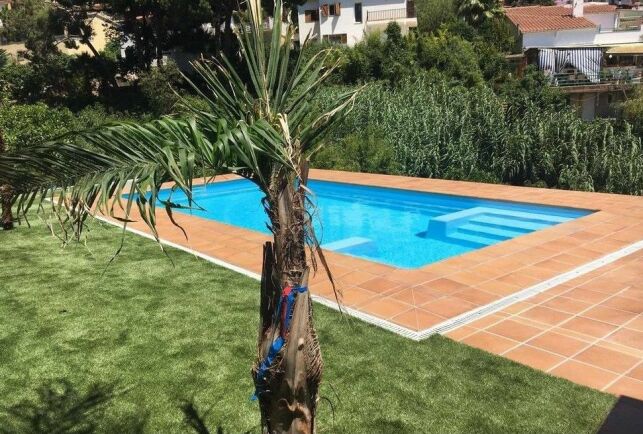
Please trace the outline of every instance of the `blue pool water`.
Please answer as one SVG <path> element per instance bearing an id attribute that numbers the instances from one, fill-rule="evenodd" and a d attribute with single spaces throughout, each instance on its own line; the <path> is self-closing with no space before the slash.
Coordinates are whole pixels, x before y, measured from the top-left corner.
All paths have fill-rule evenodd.
<path id="1" fill-rule="evenodd" d="M 312 200 L 317 206 L 315 225 L 318 237 L 326 249 L 402 268 L 416 268 L 586 215 L 592 211 L 463 197 L 312 180 L 308 185 L 314 193 Z M 260 202 L 263 193 L 248 180 L 233 180 L 196 187 L 194 192 L 195 202 L 205 210 L 177 210 L 186 213 L 264 233 L 269 233 L 266 226 L 267 218 Z M 187 205 L 186 196 L 174 192 L 172 202 Z M 170 190 L 163 190 L 160 195 L 163 200 L 170 195 Z"/>

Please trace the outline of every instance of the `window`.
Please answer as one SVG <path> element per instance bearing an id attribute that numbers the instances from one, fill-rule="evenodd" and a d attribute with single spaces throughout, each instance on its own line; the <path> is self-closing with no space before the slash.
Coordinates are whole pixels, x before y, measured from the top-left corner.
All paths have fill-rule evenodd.
<path id="1" fill-rule="evenodd" d="M 335 3 L 333 4 L 323 4 L 321 10 L 322 8 L 322 14 L 324 17 L 329 16 L 339 16 L 341 13 L 341 4 L 339 3 Z"/>
<path id="2" fill-rule="evenodd" d="M 325 35 L 324 34 L 323 39 L 332 43 L 341 44 L 346 44 L 347 42 L 347 34 L 334 34 L 332 35 Z"/>
<path id="3" fill-rule="evenodd" d="M 363 19 L 362 18 L 362 3 L 355 3 L 354 6 L 354 12 L 355 22 L 358 23 L 362 23 Z"/>
<path id="4" fill-rule="evenodd" d="M 313 10 L 306 10 L 305 13 L 305 21 L 306 23 L 315 22 L 319 21 L 319 11 L 315 9 L 311 9 Z"/>

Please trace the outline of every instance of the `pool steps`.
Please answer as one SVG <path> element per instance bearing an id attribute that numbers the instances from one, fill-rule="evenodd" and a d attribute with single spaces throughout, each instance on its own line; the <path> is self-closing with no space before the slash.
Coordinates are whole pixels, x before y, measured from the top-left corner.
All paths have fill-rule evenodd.
<path id="1" fill-rule="evenodd" d="M 429 221 L 427 231 L 417 235 L 423 237 L 440 238 L 477 248 L 484 247 L 569 220 L 567 217 L 530 213 L 486 207 L 476 207 L 433 218 Z"/>

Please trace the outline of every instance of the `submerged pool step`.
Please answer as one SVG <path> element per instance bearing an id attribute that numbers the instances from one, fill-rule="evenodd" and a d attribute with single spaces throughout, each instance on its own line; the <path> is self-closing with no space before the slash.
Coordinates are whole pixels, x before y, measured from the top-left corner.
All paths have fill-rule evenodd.
<path id="1" fill-rule="evenodd" d="M 549 226 L 552 224 L 534 222 L 520 221 L 497 216 L 483 215 L 470 220 L 470 222 L 485 226 L 514 231 L 522 233 L 529 233 Z"/>
<path id="2" fill-rule="evenodd" d="M 525 234 L 522 232 L 475 224 L 471 220 L 469 222 L 458 227 L 456 231 L 459 232 L 476 236 L 480 236 L 500 240 L 504 240 Z"/>
<path id="3" fill-rule="evenodd" d="M 446 239 L 456 242 L 460 244 L 465 244 L 472 247 L 477 248 L 485 247 L 496 243 L 500 240 L 496 239 L 482 235 L 483 234 L 477 235 L 456 231 L 449 234 Z"/>

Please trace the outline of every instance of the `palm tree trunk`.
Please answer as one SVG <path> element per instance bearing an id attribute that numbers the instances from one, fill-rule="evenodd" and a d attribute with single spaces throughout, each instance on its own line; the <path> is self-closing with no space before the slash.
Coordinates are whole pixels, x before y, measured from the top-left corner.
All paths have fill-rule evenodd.
<path id="1" fill-rule="evenodd" d="M 9 230 L 13 229 L 14 225 L 13 224 L 14 220 L 12 212 L 12 207 L 13 189 L 9 184 L 0 185 L 0 207 L 1 211 L 0 218 L 0 226 L 5 230 Z"/>
<path id="2" fill-rule="evenodd" d="M 274 243 L 267 242 L 264 247 L 264 261 L 262 274 L 258 358 L 253 368 L 253 372 L 265 433 L 313 434 L 315 430 L 315 414 L 322 369 L 321 353 L 312 318 L 312 304 L 308 290 L 296 290 L 307 287 L 308 279 L 305 237 L 306 232 L 305 190 L 281 175 L 273 179 L 274 191 L 270 193 L 268 210 L 274 235 Z M 284 345 L 271 362 L 267 371 L 261 369 L 279 337 L 283 337 Z M 284 301 L 285 288 L 295 288 L 296 295 L 291 312 L 287 312 L 287 305 Z"/>

